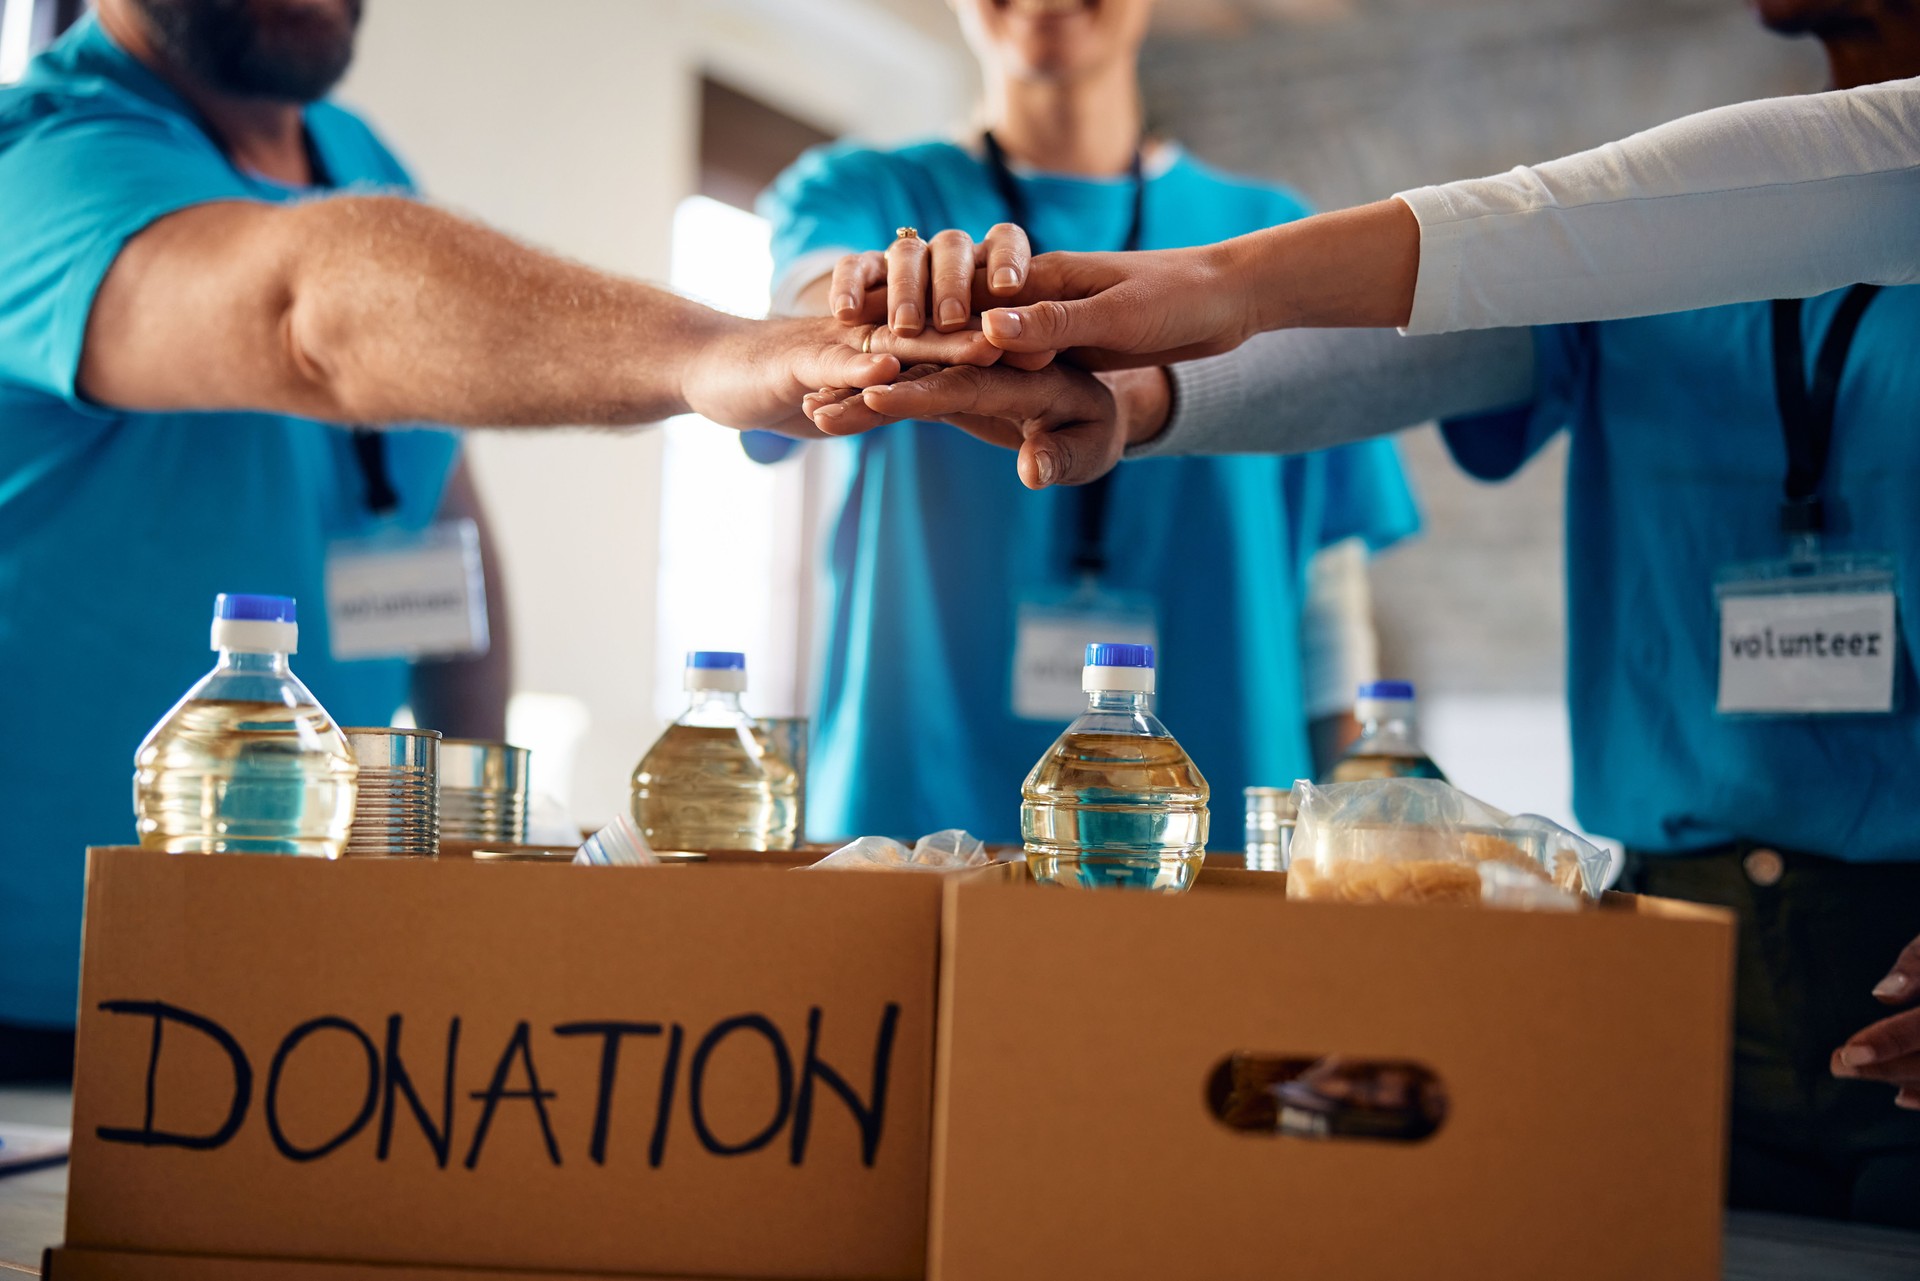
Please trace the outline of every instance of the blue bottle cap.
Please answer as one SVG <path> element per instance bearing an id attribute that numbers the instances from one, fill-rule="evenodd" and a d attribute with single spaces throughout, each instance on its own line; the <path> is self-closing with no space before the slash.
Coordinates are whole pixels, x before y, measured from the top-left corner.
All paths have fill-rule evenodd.
<path id="1" fill-rule="evenodd" d="M 214 610 L 214 619 L 221 620 L 259 621 L 297 623 L 295 598 L 285 596 L 223 593 L 217 595 Z"/>
<path id="2" fill-rule="evenodd" d="M 1090 667 L 1155 668 L 1154 648 L 1150 645 L 1107 643 L 1091 643 L 1086 646 L 1085 665 Z"/>
<path id="3" fill-rule="evenodd" d="M 1360 684 L 1357 693 L 1358 699 L 1408 701 L 1415 699 L 1415 688 L 1413 684 L 1405 681 L 1385 680 Z"/>
<path id="4" fill-rule="evenodd" d="M 740 652 L 718 651 L 692 651 L 687 654 L 686 666 L 693 669 L 712 670 L 737 670 L 744 671 L 746 666 L 746 656 Z"/>

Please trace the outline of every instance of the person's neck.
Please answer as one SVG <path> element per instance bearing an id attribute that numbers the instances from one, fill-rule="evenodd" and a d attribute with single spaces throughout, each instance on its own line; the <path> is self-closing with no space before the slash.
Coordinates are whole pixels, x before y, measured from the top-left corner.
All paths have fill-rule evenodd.
<path id="1" fill-rule="evenodd" d="M 300 104 L 281 100 L 233 95 L 204 86 L 183 69 L 174 67 L 159 51 L 143 23 L 122 4 L 99 5 L 100 24 L 115 43 L 160 78 L 194 108 L 230 162 L 238 168 L 289 186 L 310 186 L 315 178 L 307 148 Z"/>
<path id="2" fill-rule="evenodd" d="M 1019 80 L 1005 76 L 993 77 L 988 86 L 988 125 L 1007 154 L 1016 161 L 1049 172 L 1098 177 L 1126 174 L 1141 140 L 1143 115 L 1137 86 L 1131 67 L 1118 65 L 1095 76 L 1066 83 Z"/>
<path id="3" fill-rule="evenodd" d="M 1829 64 L 1831 84 L 1834 89 L 1848 89 L 1895 80 L 1920 76 L 1920 27 L 1887 22 L 1864 26 L 1857 31 L 1824 36 L 1823 45 Z"/>

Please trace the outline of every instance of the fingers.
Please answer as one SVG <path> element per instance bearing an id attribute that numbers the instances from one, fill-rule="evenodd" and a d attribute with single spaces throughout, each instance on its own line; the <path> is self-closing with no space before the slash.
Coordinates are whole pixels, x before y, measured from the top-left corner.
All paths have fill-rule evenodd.
<path id="1" fill-rule="evenodd" d="M 1920 995 L 1920 938 L 1916 938 L 1903 949 L 1887 976 L 1874 987 L 1873 994 L 1883 1002 L 1894 1005 L 1908 1004 Z"/>
<path id="2" fill-rule="evenodd" d="M 848 401 L 857 399 L 861 393 L 859 388 L 823 388 L 804 397 L 802 403 L 802 411 L 815 428 L 828 434 L 843 434 L 839 420 L 844 414 L 844 407 Z"/>
<path id="3" fill-rule="evenodd" d="M 1912 1087 L 1906 1087 L 1899 1090 L 1894 1100 L 1897 1107 L 1910 1110 L 1920 1110 L 1920 1088 Z"/>
<path id="4" fill-rule="evenodd" d="M 835 318 L 843 323 L 856 323 L 860 321 L 867 290 L 885 283 L 887 275 L 887 260 L 878 250 L 843 256 L 835 265 L 829 290 L 829 307 Z"/>
<path id="5" fill-rule="evenodd" d="M 810 394 L 803 401 L 803 409 L 814 426 L 823 433 L 835 436 L 854 435 L 899 419 L 895 416 L 884 414 L 864 403 L 861 388 L 825 388 Z M 923 378 L 941 371 L 942 366 L 922 364 L 902 370 L 897 381 Z"/>
<path id="6" fill-rule="evenodd" d="M 1089 410 L 1083 385 L 1053 370 L 1029 375 L 1013 371 L 961 366 L 940 371 L 927 377 L 871 388 L 863 398 L 868 405 L 894 417 L 931 419 L 960 415 L 980 415 L 1045 423 L 1074 417 Z"/>
<path id="7" fill-rule="evenodd" d="M 1058 353 L 1052 351 L 1032 352 L 1002 352 L 997 348 L 992 348 L 999 359 L 997 363 L 1016 369 L 1027 371 L 1033 371 L 1045 368 L 1052 363 Z"/>
<path id="8" fill-rule="evenodd" d="M 1104 476 L 1119 462 L 1125 444 L 1113 418 L 1108 418 L 1071 423 L 1057 429 L 1029 436 L 1021 447 L 1017 468 L 1022 482 L 1030 489 L 1038 490 L 1054 485 L 1082 485 Z"/>
<path id="9" fill-rule="evenodd" d="M 951 229 L 936 234 L 929 243 L 931 294 L 930 304 L 937 329 L 946 332 L 964 327 L 970 315 L 975 257 L 975 246 L 970 236 L 962 231 Z"/>
<path id="10" fill-rule="evenodd" d="M 987 287 L 991 294 L 1001 296 L 1015 294 L 1026 284 L 1032 256 L 1031 246 L 1025 231 L 1015 224 L 1003 222 L 991 228 L 982 244 L 980 255 L 984 262 Z"/>
<path id="11" fill-rule="evenodd" d="M 1026 487 L 1037 490 L 1055 484 L 1081 484 L 1105 474 L 1119 459 L 1126 441 L 1111 393 L 1099 383 L 1079 372 L 1056 368 L 1030 373 L 1001 368 L 961 368 L 943 370 L 924 378 L 871 388 L 861 398 L 869 407 L 891 418 L 941 419 L 966 425 L 985 418 L 1015 425 L 1021 442 L 1017 470 Z M 1014 443 L 1014 433 L 995 433 L 995 443 Z"/>
<path id="12" fill-rule="evenodd" d="M 870 345 L 873 352 L 896 355 L 904 366 L 922 364 L 987 366 L 997 363 L 1003 356 L 979 329 L 967 329 L 948 334 L 925 332 L 914 335 L 904 335 L 895 330 L 880 328 L 874 331 Z"/>
<path id="13" fill-rule="evenodd" d="M 888 323 L 895 333 L 905 336 L 919 335 L 924 325 L 923 300 L 926 294 L 928 258 L 929 249 L 926 242 L 916 237 L 896 239 L 886 252 L 887 308 Z"/>
<path id="14" fill-rule="evenodd" d="M 888 382 L 898 375 L 901 361 L 891 355 L 880 352 L 862 353 L 854 347 L 836 343 L 808 345 L 794 356 L 790 375 L 800 386 L 864 388 Z"/>
<path id="15" fill-rule="evenodd" d="M 1128 317 L 1125 291 L 1112 288 L 1085 299 L 1070 301 L 1041 301 L 1014 308 L 1001 308 L 988 311 L 982 317 L 982 328 L 996 347 L 1013 352 L 1056 351 L 1073 347 L 1090 347 L 1124 352 L 1132 350 L 1140 326 L 1137 317 Z"/>
<path id="16" fill-rule="evenodd" d="M 1920 1009 L 1890 1016 L 1864 1028 L 1833 1053 L 1830 1065 L 1832 1073 L 1838 1077 L 1865 1079 L 1920 1086 Z"/>

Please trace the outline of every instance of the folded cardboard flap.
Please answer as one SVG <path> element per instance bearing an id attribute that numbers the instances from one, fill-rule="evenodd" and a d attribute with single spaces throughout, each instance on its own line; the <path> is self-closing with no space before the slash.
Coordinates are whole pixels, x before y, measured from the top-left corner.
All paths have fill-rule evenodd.
<path id="1" fill-rule="evenodd" d="M 463 860 L 327 862 L 224 856 L 177 858 L 112 848 L 90 852 L 68 1236 L 71 1245 L 113 1250 L 665 1275 L 917 1278 L 923 1270 L 940 881 L 914 876 L 802 876 L 758 866 L 609 869 Z"/>
<path id="2" fill-rule="evenodd" d="M 1076 1273 L 1114 1279 L 1195 1276 L 1394 1277 L 1553 1276 L 1557 1278 L 1717 1277 L 1733 929 L 1726 912 L 1616 896 L 1600 912 L 1557 914 L 1292 902 L 1216 878 L 1214 890 L 1177 897 L 1053 893 L 975 879 L 950 886 L 946 908 L 931 1264 L 934 1281 L 1015 1281 Z M 1420 1143 L 1319 1142 L 1233 1130 L 1209 1110 L 1207 1090 L 1223 1058 L 1238 1050 L 1277 1056 L 1333 1053 L 1423 1064 L 1446 1083 L 1446 1125 Z"/>

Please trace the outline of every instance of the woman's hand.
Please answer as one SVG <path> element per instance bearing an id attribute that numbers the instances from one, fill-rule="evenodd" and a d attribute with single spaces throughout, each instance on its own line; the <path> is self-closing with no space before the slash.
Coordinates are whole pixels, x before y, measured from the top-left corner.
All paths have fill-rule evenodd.
<path id="1" fill-rule="evenodd" d="M 1034 257 L 1024 230 L 1003 222 L 977 245 L 963 231 L 940 231 L 930 241 L 897 239 L 887 251 L 848 255 L 835 268 L 829 295 L 834 316 L 847 325 L 890 319 L 895 333 L 918 332 L 924 315 L 933 314 L 937 332 L 956 332 L 978 324 L 1016 367 L 1033 368 L 1051 360 L 1055 352 L 1071 349 L 1074 361 L 1092 369 L 1152 365 L 1228 351 L 1254 332 L 1250 298 L 1239 288 L 1224 246 L 1125 254 L 1052 253 Z"/>
<path id="2" fill-rule="evenodd" d="M 991 228 L 984 240 L 976 244 L 966 232 L 948 229 L 929 239 L 896 239 L 888 249 L 844 256 L 835 267 L 829 292 L 830 311 L 845 325 L 881 321 L 903 336 L 918 335 L 930 314 L 936 330 L 945 333 L 965 328 L 972 315 L 976 276 L 986 298 L 1014 297 L 1026 279 L 1032 254 L 1026 233 L 1014 224 L 1002 223 Z"/>
<path id="3" fill-rule="evenodd" d="M 898 240 L 885 254 L 854 255 L 843 261 L 834 278 L 835 316 L 847 323 L 906 316 L 916 323 L 931 306 L 942 330 L 958 329 L 976 312 L 989 339 L 1012 357 L 1067 352 L 1074 362 L 1093 369 L 1165 364 L 1230 351 L 1256 332 L 1289 327 L 1385 327 L 1406 324 L 1419 268 L 1419 226 L 1409 207 L 1396 199 L 1292 222 L 1208 246 L 1132 253 L 1051 253 L 1033 257 L 1023 231 L 1006 223 L 996 227 L 981 247 L 959 232 L 940 232 L 931 243 Z"/>
<path id="4" fill-rule="evenodd" d="M 1858 1032 L 1833 1053 L 1830 1066 L 1835 1077 L 1878 1081 L 1896 1087 L 1895 1105 L 1920 1111 L 1920 1007 L 1881 1019 Z M 1874 995 L 1889 1006 L 1912 1005 L 1920 995 L 1920 937 L 1903 950 L 1887 977 L 1874 989 Z"/>
<path id="5" fill-rule="evenodd" d="M 992 444 L 1018 451 L 1017 470 L 1024 485 L 1035 490 L 1056 484 L 1083 484 L 1105 474 L 1118 462 L 1126 446 L 1149 439 L 1164 426 L 1169 408 L 1169 386 L 1163 369 L 1131 370 L 1096 376 L 1059 364 L 1037 371 L 977 367 L 945 368 L 929 364 L 910 368 L 898 382 L 864 389 L 828 389 L 807 396 L 804 409 L 816 428 L 827 435 L 851 435 L 906 418 L 946 422 Z"/>

